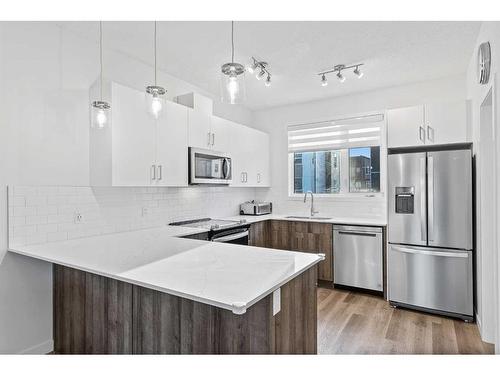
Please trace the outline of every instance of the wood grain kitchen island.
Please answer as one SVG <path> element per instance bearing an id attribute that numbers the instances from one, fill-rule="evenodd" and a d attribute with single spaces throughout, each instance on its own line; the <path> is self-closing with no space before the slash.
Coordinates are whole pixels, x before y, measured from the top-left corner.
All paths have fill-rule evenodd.
<path id="1" fill-rule="evenodd" d="M 317 354 L 317 340 L 316 267 L 311 268 L 281 287 L 280 311 L 273 317 L 273 293 L 267 296 L 249 308 L 244 314 L 238 315 L 228 310 L 97 275 L 62 266 L 54 265 L 54 352 L 61 354 L 231 354 Z"/>
<path id="2" fill-rule="evenodd" d="M 94 354 L 224 354 L 292 354 L 313 354 L 317 352 L 317 317 L 316 294 L 317 264 L 323 259 L 322 255 L 176 238 L 180 229 L 165 227 L 44 244 L 11 247 L 8 251 L 53 263 L 53 283 L 54 349 L 55 353 Z"/>

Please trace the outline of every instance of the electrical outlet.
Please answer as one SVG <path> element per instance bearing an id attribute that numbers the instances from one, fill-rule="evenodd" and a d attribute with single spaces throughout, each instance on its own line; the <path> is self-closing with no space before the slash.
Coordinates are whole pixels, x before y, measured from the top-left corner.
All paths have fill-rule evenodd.
<path id="1" fill-rule="evenodd" d="M 143 207 L 142 210 L 142 217 L 144 217 L 148 215 L 149 214 L 149 210 L 148 207 Z"/>
<path id="2" fill-rule="evenodd" d="M 83 216 L 79 211 L 75 211 L 74 216 L 74 221 L 76 224 L 80 224 L 83 220 Z"/>

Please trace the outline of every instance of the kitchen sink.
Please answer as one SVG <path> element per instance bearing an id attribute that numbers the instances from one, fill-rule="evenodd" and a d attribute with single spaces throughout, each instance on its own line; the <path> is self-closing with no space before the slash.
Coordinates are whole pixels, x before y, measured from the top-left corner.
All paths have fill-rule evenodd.
<path id="1" fill-rule="evenodd" d="M 321 217 L 317 216 L 313 217 L 307 216 L 287 216 L 284 218 L 292 219 L 296 219 L 313 220 L 328 220 L 333 219 L 330 217 Z"/>

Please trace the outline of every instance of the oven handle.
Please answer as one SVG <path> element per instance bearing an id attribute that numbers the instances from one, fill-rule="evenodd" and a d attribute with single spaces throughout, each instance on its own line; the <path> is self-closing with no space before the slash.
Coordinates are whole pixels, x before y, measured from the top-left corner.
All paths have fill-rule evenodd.
<path id="1" fill-rule="evenodd" d="M 224 236 L 212 239 L 212 242 L 228 242 L 245 237 L 249 235 L 249 231 L 247 230 L 242 232 L 241 232 L 226 236 Z"/>

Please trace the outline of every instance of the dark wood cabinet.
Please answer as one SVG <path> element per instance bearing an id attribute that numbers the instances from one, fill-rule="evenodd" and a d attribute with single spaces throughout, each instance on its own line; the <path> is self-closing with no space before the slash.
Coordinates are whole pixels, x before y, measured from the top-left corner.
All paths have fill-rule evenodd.
<path id="1" fill-rule="evenodd" d="M 254 246 L 261 246 L 276 249 L 325 254 L 325 260 L 319 263 L 318 268 L 318 280 L 333 281 L 333 225 L 328 223 L 305 222 L 297 221 L 271 220 L 264 221 L 252 224 L 250 231 L 250 244 Z"/>
<path id="2" fill-rule="evenodd" d="M 58 354 L 315 354 L 317 350 L 317 314 L 316 291 L 317 270 L 314 266 L 281 286 L 280 311 L 273 315 L 273 294 L 268 295 L 249 308 L 243 315 L 237 315 L 228 310 L 124 282 L 62 266 L 54 265 L 54 351 Z"/>

